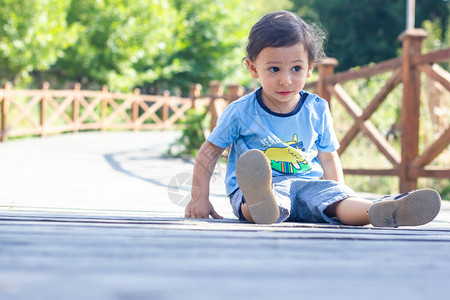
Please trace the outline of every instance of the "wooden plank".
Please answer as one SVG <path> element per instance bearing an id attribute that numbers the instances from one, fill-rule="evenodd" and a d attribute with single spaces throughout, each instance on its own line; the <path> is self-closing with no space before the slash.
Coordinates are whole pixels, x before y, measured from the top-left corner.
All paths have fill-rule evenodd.
<path id="1" fill-rule="evenodd" d="M 89 102 L 88 101 L 84 96 L 82 96 L 78 98 L 78 103 L 82 105 L 84 109 L 83 113 L 77 119 L 76 126 L 80 126 L 86 121 L 89 116 L 93 118 L 95 122 L 101 122 L 101 118 L 94 111 L 95 107 L 96 107 L 102 102 L 103 98 L 100 96 L 98 96 Z"/>
<path id="2" fill-rule="evenodd" d="M 155 123 L 160 124 L 162 125 L 162 121 L 155 113 L 156 111 L 162 107 L 163 103 L 164 100 L 161 98 L 150 107 L 144 102 L 142 101 L 139 105 L 144 109 L 144 113 L 136 120 L 136 126 L 139 128 L 143 128 L 144 122 L 150 117 Z"/>
<path id="3" fill-rule="evenodd" d="M 356 136 L 358 132 L 364 121 L 368 120 L 371 116 L 386 98 L 387 96 L 395 87 L 401 80 L 401 70 L 397 70 L 380 90 L 374 98 L 366 108 L 362 111 L 361 115 L 357 118 L 352 126 L 347 132 L 343 139 L 340 142 L 341 146 L 337 153 L 342 154 L 346 149 L 350 143 Z M 352 105 L 353 107 L 357 106 L 354 102 Z M 343 99 L 340 101 L 344 101 Z"/>
<path id="4" fill-rule="evenodd" d="M 430 64 L 444 62 L 446 62 L 450 60 L 450 48 L 446 48 L 446 49 L 437 50 L 429 52 L 430 53 L 420 55 L 416 55 L 412 57 L 411 62 L 413 65 Z"/>
<path id="5" fill-rule="evenodd" d="M 327 83 L 325 81 L 326 78 L 333 75 L 334 71 L 334 68 L 338 65 L 338 61 L 336 59 L 332 58 L 326 58 L 324 61 L 317 66 L 319 78 L 316 91 L 319 97 L 320 97 L 328 101 L 330 107 L 331 109 L 331 95 L 327 87 Z"/>
<path id="6" fill-rule="evenodd" d="M 3 215 L 0 211 L 0 226 L 6 229 L 3 234 L 11 232 L 10 238 L 17 236 L 26 236 L 30 234 L 38 235 L 45 230 L 51 236 L 65 235 L 58 229 L 63 227 L 70 228 L 78 227 L 87 231 L 91 230 L 100 233 L 105 230 L 122 228 L 124 233 L 146 229 L 150 232 L 155 229 L 164 231 L 169 234 L 179 235 L 184 233 L 191 235 L 189 231 L 200 236 L 205 236 L 218 239 L 236 237 L 236 234 L 241 234 L 251 239 L 258 238 L 257 233 L 264 233 L 265 238 L 290 239 L 318 239 L 349 240 L 358 241 L 362 240 L 393 241 L 439 241 L 450 242 L 450 229 L 436 231 L 427 227 L 405 230 L 389 228 L 374 228 L 370 226 L 356 226 L 334 225 L 322 223 L 284 223 L 268 225 L 257 225 L 239 221 L 235 219 L 231 220 L 195 219 L 188 220 L 181 218 L 126 217 L 128 218 L 93 216 L 82 216 L 72 215 L 67 217 L 54 214 L 34 215 L 30 216 L 24 215 L 14 216 L 10 214 Z"/>
<path id="7" fill-rule="evenodd" d="M 450 178 L 450 169 L 444 169 L 434 168 L 430 167 L 426 169 L 415 167 L 410 167 L 409 170 L 410 176 L 419 177 L 440 178 Z"/>
<path id="8" fill-rule="evenodd" d="M 139 103 L 142 101 L 140 97 L 140 93 L 141 93 L 140 89 L 137 89 L 137 87 L 134 91 L 134 96 L 135 96 L 134 100 L 132 104 L 132 121 L 134 125 L 133 128 L 134 126 L 133 130 L 137 130 L 138 129 L 137 124 L 136 122 L 139 116 Z"/>
<path id="9" fill-rule="evenodd" d="M 369 119 L 362 124 L 361 128 L 377 147 L 393 165 L 395 168 L 400 164 L 401 160 L 400 156 L 397 152 L 389 143 L 373 124 Z"/>
<path id="10" fill-rule="evenodd" d="M 446 91 L 450 91 L 450 73 L 449 73 L 444 69 L 438 65 L 437 64 L 433 64 L 433 66 L 431 66 L 427 64 L 423 65 L 420 65 L 418 68 L 423 72 L 429 76 L 429 77 L 438 82 L 448 90 Z"/>
<path id="11" fill-rule="evenodd" d="M 166 127 L 168 126 L 172 126 L 177 120 L 181 119 L 185 119 L 185 112 L 191 108 L 191 103 L 184 103 L 181 107 L 176 109 L 174 114 L 168 119 L 166 123 Z M 171 105 L 170 105 L 173 109 L 177 106 Z"/>
<path id="12" fill-rule="evenodd" d="M 372 115 L 384 101 L 386 98 L 402 80 L 402 70 L 398 69 L 393 72 L 392 76 L 388 79 L 383 87 L 382 87 L 362 113 L 361 117 L 360 117 L 362 121 L 368 120 Z"/>
<path id="13" fill-rule="evenodd" d="M 40 124 L 35 121 L 30 115 L 31 109 L 32 109 L 37 105 L 39 104 L 42 98 L 42 94 L 41 93 L 37 94 L 23 107 L 21 105 L 16 102 L 15 98 L 8 98 L 8 101 L 10 108 L 14 105 L 14 106 L 20 113 L 18 116 L 9 123 L 9 127 L 12 128 L 16 127 L 19 123 L 21 121 L 25 118 L 27 118 L 30 123 L 36 128 L 40 128 Z"/>
<path id="14" fill-rule="evenodd" d="M 331 94 L 333 96 L 337 98 L 351 116 L 356 120 L 362 115 L 362 111 L 358 105 L 348 94 L 343 88 L 340 84 L 337 84 L 333 86 L 328 86 L 327 89 Z"/>
<path id="15" fill-rule="evenodd" d="M 168 98 L 170 95 L 168 91 L 165 91 L 163 97 L 162 114 L 162 121 L 165 127 L 167 127 L 167 122 L 169 114 L 169 100 Z"/>
<path id="16" fill-rule="evenodd" d="M 450 127 L 448 127 L 440 137 L 434 142 L 429 146 L 426 149 L 422 154 L 423 155 L 418 156 L 411 162 L 410 166 L 413 167 L 422 167 L 428 164 L 436 158 L 450 143 Z"/>
<path id="17" fill-rule="evenodd" d="M 377 176 L 398 176 L 398 169 L 360 169 L 344 168 L 344 174 L 349 175 L 358 175 Z"/>
<path id="18" fill-rule="evenodd" d="M 102 127 L 102 123 L 97 121 L 98 122 L 88 123 L 80 123 L 76 125 L 78 130 L 96 130 Z"/>
<path id="19" fill-rule="evenodd" d="M 39 127 L 34 127 L 32 128 L 12 128 L 7 131 L 8 138 L 9 137 L 17 137 L 31 135 L 36 135 L 40 134 L 41 130 Z"/>
<path id="20" fill-rule="evenodd" d="M 396 151 L 393 148 L 378 131 L 369 119 L 363 122 L 361 117 L 363 113 L 359 107 L 340 85 L 336 84 L 334 88 L 330 86 L 329 89 L 330 93 L 337 98 L 340 102 L 352 116 L 357 124 L 366 134 L 374 143 L 377 147 L 395 167 L 400 163 L 400 158 Z M 356 136 L 357 132 L 356 128 L 353 128 L 345 138 L 344 143 L 344 149 L 346 148 L 352 139 Z"/>
<path id="21" fill-rule="evenodd" d="M 105 124 L 108 124 L 112 122 L 116 117 L 121 116 L 125 121 L 126 122 L 132 123 L 132 121 L 130 117 L 126 114 L 125 110 L 130 107 L 133 101 L 133 98 L 129 97 L 119 105 L 115 100 L 117 98 L 112 98 L 108 99 L 108 102 L 114 110 L 107 118 L 105 121 Z"/>
<path id="22" fill-rule="evenodd" d="M 352 80 L 363 78 L 368 78 L 373 76 L 379 74 L 394 70 L 400 68 L 402 64 L 402 57 L 398 57 L 392 59 L 381 62 L 374 65 L 364 66 L 357 70 L 353 70 L 337 73 L 324 79 L 325 84 L 329 85 L 333 85 L 333 84 L 346 82 Z"/>
<path id="23" fill-rule="evenodd" d="M 412 190 L 417 189 L 417 178 L 410 177 L 408 173 L 408 167 L 418 154 L 419 144 L 420 105 L 420 72 L 412 63 L 413 56 L 420 55 L 422 47 L 422 41 L 426 34 L 423 30 L 416 29 L 407 31 L 401 35 L 403 46 L 402 66 L 403 88 L 401 122 L 402 133 L 401 144 L 400 187 L 400 192 L 406 192 Z"/>
<path id="24" fill-rule="evenodd" d="M 43 85 L 42 94 L 42 98 L 40 104 L 40 118 L 41 134 L 40 132 L 41 137 L 45 136 L 46 134 L 46 120 L 48 101 L 49 95 L 47 92 L 49 88 L 49 83 L 45 82 Z"/>
<path id="25" fill-rule="evenodd" d="M 65 119 L 63 120 L 67 123 L 73 123 L 72 118 L 71 118 L 67 115 L 65 111 L 68 106 L 72 103 L 74 99 L 73 95 L 69 95 L 63 100 L 61 104 L 56 103 L 56 102 L 53 97 L 48 97 L 48 102 L 52 105 L 55 110 L 49 117 L 46 123 L 47 126 L 51 125 L 53 122 L 60 118 Z"/>
<path id="26" fill-rule="evenodd" d="M 4 143 L 7 139 L 6 125 L 8 108 L 8 99 L 7 94 L 11 87 L 11 83 L 7 82 L 4 86 L 4 90 L 2 92 L 1 90 L 0 99 L 0 105 L 1 103 L 0 110 L 0 115 L 1 119 L 0 128 L 0 141 Z"/>
<path id="27" fill-rule="evenodd" d="M 368 299 L 445 299 L 449 292 L 446 284 L 450 275 L 450 234 L 448 229 L 385 229 L 342 227 L 317 224 L 285 224 L 266 226 L 216 221 L 161 219 L 139 218 L 127 220 L 108 218 L 89 219 L 65 218 L 50 215 L 42 217 L 17 216 L 16 220 L 0 215 L 2 249 L 0 256 L 0 279 L 4 298 L 37 299 L 57 299 L 64 295 L 64 299 L 98 299 L 210 299 L 232 299 L 252 291 L 252 297 L 263 300 L 289 297 L 296 293 L 307 299 L 345 299 L 350 289 L 354 297 Z M 293 289 L 292 282 L 304 282 Z M 200 285 L 203 293 L 197 293 Z M 369 288 L 373 296 L 366 294 Z"/>
<path id="28" fill-rule="evenodd" d="M 343 138 L 339 141 L 340 145 L 340 148 L 337 150 L 339 155 L 341 155 L 348 147 L 353 140 L 357 135 L 360 129 L 360 127 L 356 124 L 354 124 L 347 132 Z"/>
<path id="29" fill-rule="evenodd" d="M 72 110 L 72 116 L 73 132 L 78 132 L 78 124 L 80 103 L 79 102 L 81 97 L 80 92 L 81 88 L 81 84 L 77 83 L 76 83 L 74 87 L 73 95 Z"/>

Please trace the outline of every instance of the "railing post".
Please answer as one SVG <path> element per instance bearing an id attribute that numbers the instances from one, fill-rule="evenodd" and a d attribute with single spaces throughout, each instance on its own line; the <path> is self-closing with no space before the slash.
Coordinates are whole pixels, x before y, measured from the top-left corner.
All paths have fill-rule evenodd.
<path id="1" fill-rule="evenodd" d="M 421 55 L 422 41 L 427 35 L 426 31 L 422 29 L 408 29 L 399 36 L 399 40 L 403 42 L 402 67 L 403 93 L 401 115 L 401 158 L 399 178 L 400 192 L 405 192 L 410 190 L 417 189 L 417 177 L 410 174 L 409 169 L 410 163 L 418 156 L 419 142 L 420 101 L 420 73 L 417 67 L 412 64 L 412 58 L 417 55 Z"/>
<path id="2" fill-rule="evenodd" d="M 79 83 L 75 83 L 74 88 L 74 97 L 72 105 L 72 112 L 73 128 L 73 132 L 75 133 L 79 131 L 79 124 L 76 123 L 78 123 L 79 113 L 79 104 L 80 98 L 81 84 Z"/>
<path id="3" fill-rule="evenodd" d="M 8 107 L 8 103 L 9 99 L 8 95 L 10 90 L 12 89 L 12 85 L 10 82 L 6 82 L 4 86 L 3 101 L 2 99 L 1 106 L 1 120 L 0 137 L 0 141 L 4 143 L 7 139 L 6 126 Z"/>
<path id="4" fill-rule="evenodd" d="M 162 115 L 163 129 L 166 129 L 167 127 L 167 122 L 169 115 L 169 107 L 168 103 L 170 94 L 170 91 L 166 90 L 163 94 L 163 107 Z"/>
<path id="5" fill-rule="evenodd" d="M 108 87 L 107 85 L 103 85 L 102 90 L 102 95 L 101 118 L 101 131 L 105 131 L 106 129 L 107 124 L 106 123 L 107 115 L 108 97 Z"/>
<path id="6" fill-rule="evenodd" d="M 134 91 L 133 103 L 132 110 L 132 120 L 133 122 L 132 126 L 134 131 L 137 131 L 137 122 L 139 115 L 140 94 L 141 92 L 139 88 L 135 88 Z"/>
<path id="7" fill-rule="evenodd" d="M 191 84 L 190 87 L 190 94 L 189 96 L 192 102 L 191 107 L 191 108 L 195 108 L 195 100 L 200 97 L 202 88 L 203 87 L 199 84 Z"/>
<path id="8" fill-rule="evenodd" d="M 216 126 L 218 118 L 218 114 L 215 108 L 214 101 L 218 98 L 222 97 L 223 95 L 223 88 L 218 81 L 215 80 L 210 82 L 210 98 L 209 111 L 211 115 L 210 127 L 210 131 L 212 131 Z"/>
<path id="9" fill-rule="evenodd" d="M 227 100 L 228 104 L 229 104 L 238 99 L 243 95 L 244 90 L 242 86 L 238 84 L 234 83 L 232 83 L 228 85 L 227 90 Z"/>
<path id="10" fill-rule="evenodd" d="M 317 65 L 319 78 L 316 92 L 318 96 L 328 101 L 328 102 L 331 108 L 330 98 L 331 100 L 331 95 L 329 91 L 327 90 L 325 80 L 327 77 L 333 75 L 334 71 L 334 68 L 338 65 L 338 61 L 334 58 L 325 58 L 322 63 L 321 62 L 318 66 Z"/>
<path id="11" fill-rule="evenodd" d="M 41 137 L 43 137 L 46 135 L 45 126 L 46 117 L 47 111 L 47 99 L 48 95 L 49 83 L 48 82 L 44 82 L 42 89 L 42 95 L 40 109 L 40 113 Z"/>

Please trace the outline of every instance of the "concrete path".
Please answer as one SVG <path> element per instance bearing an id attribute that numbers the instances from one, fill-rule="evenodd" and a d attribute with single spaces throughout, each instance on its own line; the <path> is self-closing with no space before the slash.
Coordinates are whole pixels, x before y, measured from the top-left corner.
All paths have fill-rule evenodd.
<path id="1" fill-rule="evenodd" d="M 319 299 L 331 298 L 338 299 L 363 297 L 367 299 L 448 299 L 450 291 L 450 204 L 445 201 L 437 219 L 428 225 L 414 228 L 391 229 L 288 223 L 267 226 L 239 223 L 231 212 L 223 185 L 225 164 L 219 164 L 213 176 L 211 201 L 224 220 L 186 220 L 182 218 L 189 193 L 189 177 L 192 170 L 192 161 L 165 157 L 164 152 L 180 133 L 170 132 L 118 132 L 69 134 L 51 137 L 8 141 L 0 144 L 0 299 L 273 299 L 284 298 Z"/>

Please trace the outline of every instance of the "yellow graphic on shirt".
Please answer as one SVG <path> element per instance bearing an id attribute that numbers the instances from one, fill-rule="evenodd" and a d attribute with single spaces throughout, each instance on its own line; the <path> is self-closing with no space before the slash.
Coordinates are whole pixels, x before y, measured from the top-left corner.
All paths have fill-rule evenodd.
<path id="1" fill-rule="evenodd" d="M 291 142 L 284 143 L 288 146 L 280 148 L 276 147 L 271 147 L 264 151 L 266 155 L 271 162 L 272 169 L 276 170 L 282 173 L 289 174 L 296 174 L 296 173 L 309 171 L 312 168 L 306 159 L 307 154 L 300 149 L 298 145 L 297 137 L 295 134 Z"/>

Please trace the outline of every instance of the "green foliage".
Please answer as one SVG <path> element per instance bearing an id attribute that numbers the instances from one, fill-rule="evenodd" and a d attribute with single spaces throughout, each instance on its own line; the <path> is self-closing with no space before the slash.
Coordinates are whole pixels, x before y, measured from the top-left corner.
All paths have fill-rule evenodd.
<path id="1" fill-rule="evenodd" d="M 136 86 L 148 81 L 154 81 L 160 75 L 151 67 L 160 52 L 170 51 L 171 45 L 171 33 L 175 27 L 175 12 L 166 0 L 155 1 L 139 0 L 119 0 L 97 1 L 92 0 L 78 1 L 72 0 L 67 17 L 69 24 L 76 25 L 80 28 L 76 41 L 67 50 L 64 55 L 55 66 L 58 71 L 63 73 L 65 77 L 92 87 L 98 87 L 103 84 L 108 84 L 112 90 L 118 90 L 127 91 Z"/>
<path id="2" fill-rule="evenodd" d="M 183 122 L 185 126 L 183 130 L 182 129 L 182 134 L 178 141 L 177 141 L 169 148 L 168 153 L 169 156 L 182 156 L 195 157 L 197 153 L 201 146 L 206 140 L 204 132 L 207 127 L 206 109 L 201 110 L 191 109 L 186 113 L 186 120 Z"/>
<path id="3" fill-rule="evenodd" d="M 63 56 L 65 49 L 73 42 L 77 32 L 76 26 L 68 26 L 66 21 L 67 9 L 69 5 L 69 0 L 44 0 L 40 1 L 28 0 L 0 0 L 0 74 L 3 80 L 13 81 L 16 85 L 20 83 L 29 82 L 31 78 L 29 77 L 31 72 L 47 70 L 54 64 L 59 57 Z"/>
<path id="4" fill-rule="evenodd" d="M 161 86 L 170 87 L 176 86 L 182 89 L 183 94 L 188 93 L 190 83 L 199 83 L 206 87 L 211 80 L 231 80 L 242 77 L 244 70 L 240 65 L 240 59 L 244 56 L 244 48 L 248 31 L 255 19 L 252 15 L 254 8 L 247 3 L 237 0 L 224 1 L 220 0 L 172 0 L 172 4 L 177 12 L 177 26 L 173 34 L 173 53 L 159 57 L 161 67 L 160 76 L 157 83 Z"/>
<path id="5" fill-rule="evenodd" d="M 85 88 L 96 89 L 107 83 L 111 90 L 129 91 L 135 87 L 141 87 L 156 93 L 164 89 L 181 88 L 183 93 L 187 94 L 190 83 L 200 83 L 206 86 L 211 80 L 232 81 L 241 79 L 245 71 L 240 64 L 240 58 L 244 56 L 244 47 L 249 29 L 258 16 L 254 5 L 236 0 L 152 0 L 47 0 L 38 2 L 29 0 L 0 0 L 1 9 L 0 14 L 0 77 L 25 85 L 31 82 L 23 80 L 33 74 L 35 80 L 34 87 L 44 80 L 50 81 L 53 87 L 67 86 L 67 82 L 81 82 Z"/>
<path id="6" fill-rule="evenodd" d="M 444 30 L 443 22 L 440 18 L 436 18 L 432 20 L 426 20 L 422 23 L 422 27 L 428 32 L 428 36 L 423 42 L 423 47 L 422 52 L 426 53 L 433 50 L 442 49 L 450 46 L 450 29 Z M 448 71 L 450 71 L 450 61 L 441 65 Z"/>
<path id="7" fill-rule="evenodd" d="M 16 85 L 37 87 L 46 79 L 55 88 L 72 86 L 72 82 L 81 82 L 84 88 L 96 89 L 107 83 L 111 90 L 129 91 L 135 87 L 142 87 L 144 92 L 158 93 L 165 89 L 175 90 L 176 86 L 186 96 L 190 83 L 199 83 L 207 87 L 209 80 L 220 80 L 225 85 L 230 82 L 249 83 L 249 77 L 241 62 L 248 33 L 254 22 L 267 12 L 282 9 L 295 11 L 308 21 L 318 19 L 329 32 L 329 42 L 326 48 L 327 54 L 338 59 L 340 70 L 394 57 L 401 46 L 396 37 L 403 31 L 405 22 L 405 1 L 364 0 L 359 1 L 345 0 L 251 0 L 247 1 L 231 0 L 47 0 L 40 1 L 22 0 L 0 0 L 0 76 L 3 81 L 10 80 Z M 423 24 L 433 32 L 434 43 L 448 43 L 449 2 L 438 0 L 417 0 L 416 23 L 421 25 L 423 20 L 433 20 Z"/>

